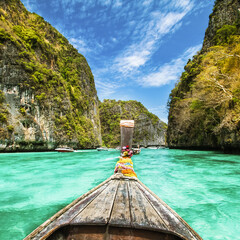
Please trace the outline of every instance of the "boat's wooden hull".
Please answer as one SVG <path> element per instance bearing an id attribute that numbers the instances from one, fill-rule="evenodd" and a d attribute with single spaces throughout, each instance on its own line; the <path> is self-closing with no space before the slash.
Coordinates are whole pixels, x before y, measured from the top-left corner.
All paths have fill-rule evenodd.
<path id="1" fill-rule="evenodd" d="M 51 240 L 76 239 L 108 239 L 123 240 L 128 239 L 137 240 L 150 239 L 175 240 L 179 239 L 186 240 L 202 240 L 200 236 L 177 214 L 165 203 L 153 193 L 143 184 L 136 178 L 131 178 L 125 177 L 121 174 L 116 174 L 111 177 L 73 202 L 53 216 L 30 234 L 24 240 L 30 240 L 46 239 Z"/>
<path id="2" fill-rule="evenodd" d="M 170 233 L 153 231 L 141 229 L 125 228 L 119 227 L 115 227 L 104 225 L 106 226 L 66 226 L 59 229 L 46 239 L 49 240 L 61 240 L 66 239 L 83 240 L 107 240 L 105 239 L 112 240 L 150 240 L 148 239 L 155 240 L 181 240 L 183 239 Z"/>

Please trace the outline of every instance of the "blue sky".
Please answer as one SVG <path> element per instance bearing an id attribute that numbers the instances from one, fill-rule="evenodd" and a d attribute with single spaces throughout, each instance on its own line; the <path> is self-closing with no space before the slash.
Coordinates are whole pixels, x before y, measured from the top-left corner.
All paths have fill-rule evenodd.
<path id="1" fill-rule="evenodd" d="M 201 49 L 205 31 L 208 25 L 209 16 L 213 8 L 214 0 L 21 0 L 27 9 L 40 15 L 66 37 L 72 45 L 76 47 L 80 53 L 85 56 L 92 70 L 94 77 L 99 99 L 134 100 L 140 101 L 150 111 L 158 116 L 162 120 L 167 122 L 167 110 L 166 106 L 169 94 L 178 80 L 188 59 Z"/>

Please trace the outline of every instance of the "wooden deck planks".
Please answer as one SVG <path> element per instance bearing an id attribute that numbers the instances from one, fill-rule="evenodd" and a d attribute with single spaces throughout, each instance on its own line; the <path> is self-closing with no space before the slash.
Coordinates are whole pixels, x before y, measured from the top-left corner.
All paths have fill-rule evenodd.
<path id="1" fill-rule="evenodd" d="M 118 187 L 119 181 L 115 180 L 111 180 L 108 185 L 106 189 L 99 194 L 89 205 L 70 222 L 72 224 L 99 224 L 99 225 L 103 224 L 107 224 L 108 220 L 109 220 L 116 194 Z"/>
<path id="2" fill-rule="evenodd" d="M 131 227 L 131 219 L 130 212 L 129 207 L 130 209 L 129 202 L 128 185 L 128 181 L 124 180 L 120 180 L 119 186 L 118 189 L 112 211 L 110 221 L 109 219 L 109 224 L 110 226 Z"/>
<path id="3" fill-rule="evenodd" d="M 129 197 L 130 203 L 130 208 L 132 219 L 132 224 L 134 227 L 141 228 L 145 228 L 163 230 L 167 230 L 163 222 L 157 213 L 152 207 L 144 195 L 139 189 L 137 186 L 135 181 L 129 181 L 128 185 L 129 187 L 129 191 L 130 199 Z"/>

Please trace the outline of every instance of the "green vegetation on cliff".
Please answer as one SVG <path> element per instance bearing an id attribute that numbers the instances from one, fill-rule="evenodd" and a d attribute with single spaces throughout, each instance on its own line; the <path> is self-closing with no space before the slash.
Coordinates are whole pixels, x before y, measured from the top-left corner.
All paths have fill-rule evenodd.
<path id="1" fill-rule="evenodd" d="M 127 101 L 104 100 L 100 105 L 100 115 L 101 127 L 103 143 L 108 147 L 115 147 L 120 145 L 120 120 L 135 120 L 134 136 L 133 143 L 136 145 L 141 145 L 145 146 L 150 145 L 165 145 L 165 133 L 167 125 L 163 122 L 159 120 L 157 116 L 151 113 L 139 102 L 131 100 Z"/>
<path id="2" fill-rule="evenodd" d="M 240 149 L 240 54 L 240 35 L 239 15 L 231 25 L 226 24 L 219 27 L 215 32 L 211 40 L 208 35 L 206 38 L 211 41 L 212 46 L 203 50 L 187 63 L 180 79 L 176 86 L 172 91 L 169 98 L 169 118 L 167 140 L 170 147 L 209 148 L 235 150 Z M 221 17 L 218 14 L 218 5 L 215 5 L 214 15 L 212 13 L 211 18 Z M 221 4 L 224 1 L 216 1 L 216 4 Z M 211 33 L 211 30 L 206 31 Z"/>
<path id="3" fill-rule="evenodd" d="M 53 120 L 53 131 L 51 134 L 52 141 L 61 144 L 71 144 L 75 147 L 91 147 L 99 145 L 101 139 L 98 112 L 98 103 L 93 75 L 89 66 L 85 58 L 55 29 L 41 17 L 37 14 L 28 12 L 19 0 L 3 0 L 0 4 L 0 67 L 6 66 L 11 66 L 19 71 L 19 77 L 9 82 L 2 72 L 1 88 L 14 86 L 18 86 L 20 94 L 25 91 L 34 96 L 29 103 L 22 103 L 19 107 L 19 111 L 22 121 L 27 120 L 33 124 L 36 112 L 36 108 L 39 107 L 41 112 L 49 121 Z M 4 120 L 8 116 L 1 109 L 1 122 L 4 123 L 3 128 L 8 123 Z M 4 134 L 1 134 L 1 140 L 6 140 L 7 129 Z M 48 140 L 41 136 L 35 141 L 42 140 Z M 21 140 L 25 140 L 23 136 Z"/>

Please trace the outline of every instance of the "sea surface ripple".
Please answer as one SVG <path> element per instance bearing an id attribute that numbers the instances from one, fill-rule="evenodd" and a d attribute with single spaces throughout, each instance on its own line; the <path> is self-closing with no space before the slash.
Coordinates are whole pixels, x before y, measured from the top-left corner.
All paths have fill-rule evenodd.
<path id="1" fill-rule="evenodd" d="M 205 240 L 240 240 L 240 216 L 240 155 L 230 155 L 209 151 L 196 151 L 161 149 L 142 149 L 141 154 L 133 156 L 134 168 L 140 180 L 180 215 Z M 99 152 L 95 150 L 83 150 L 71 153 L 46 152 L 42 153 L 12 153 L 0 154 L 0 240 L 19 240 L 23 238 L 55 213 L 75 199 L 100 183 L 113 174 L 115 164 L 119 155 L 118 151 L 107 151 Z"/>

